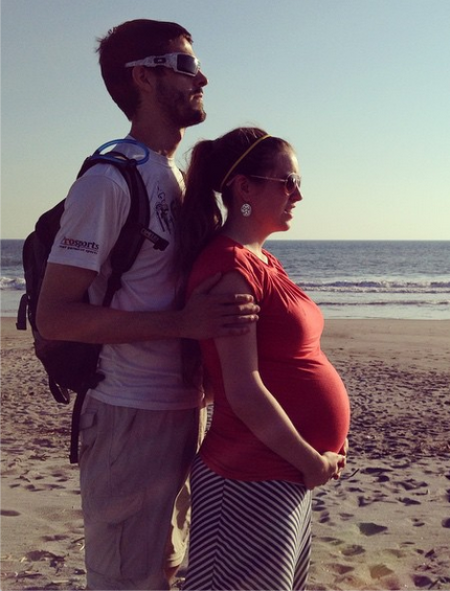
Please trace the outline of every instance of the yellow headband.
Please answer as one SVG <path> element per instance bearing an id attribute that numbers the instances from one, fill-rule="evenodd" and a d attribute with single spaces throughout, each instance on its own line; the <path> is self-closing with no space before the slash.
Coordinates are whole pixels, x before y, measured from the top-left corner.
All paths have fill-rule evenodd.
<path id="1" fill-rule="evenodd" d="M 235 162 L 228 171 L 221 182 L 220 189 L 221 192 L 226 182 L 233 171 L 238 165 L 256 146 L 258 144 L 265 139 L 272 137 L 267 134 L 257 139 Z"/>

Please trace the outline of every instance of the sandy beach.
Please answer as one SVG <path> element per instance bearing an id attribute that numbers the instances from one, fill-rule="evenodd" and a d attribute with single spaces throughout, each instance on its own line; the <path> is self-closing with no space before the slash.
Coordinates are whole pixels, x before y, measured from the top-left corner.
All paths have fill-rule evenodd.
<path id="1" fill-rule="evenodd" d="M 312 565 L 308 588 L 317 590 L 424 589 L 450 589 L 450 321 L 352 320 L 330 320 L 326 324 L 322 347 L 344 379 L 351 399 L 352 419 L 348 465 L 342 479 L 315 491 Z M 17 332 L 12 318 L 4 318 L 1 327 L 2 378 L 1 407 L 2 480 L 1 485 L 1 590 L 84 589 L 83 536 L 77 467 L 69 465 L 68 452 L 70 409 L 55 403 L 46 388 L 45 375 L 33 355 L 30 333 Z"/>

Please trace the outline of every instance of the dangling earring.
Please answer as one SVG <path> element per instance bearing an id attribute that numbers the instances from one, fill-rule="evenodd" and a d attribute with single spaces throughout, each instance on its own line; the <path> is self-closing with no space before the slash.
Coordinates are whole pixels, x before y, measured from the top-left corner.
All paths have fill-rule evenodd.
<path id="1" fill-rule="evenodd" d="M 244 217 L 248 217 L 250 216 L 252 212 L 252 208 L 250 204 L 248 203 L 243 203 L 241 207 L 241 212 Z"/>

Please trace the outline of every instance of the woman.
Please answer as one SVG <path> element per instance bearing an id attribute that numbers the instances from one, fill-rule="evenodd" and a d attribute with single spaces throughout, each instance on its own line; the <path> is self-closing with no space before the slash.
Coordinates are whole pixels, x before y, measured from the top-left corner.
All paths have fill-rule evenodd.
<path id="1" fill-rule="evenodd" d="M 349 426 L 349 403 L 344 384 L 319 347 L 324 320 L 317 306 L 290 280 L 279 262 L 262 246 L 271 233 L 289 230 L 296 204 L 302 199 L 298 163 L 292 147 L 285 141 L 255 128 L 239 128 L 214 141 L 202 141 L 195 146 L 187 176 L 187 189 L 181 217 L 182 267 L 190 271 L 188 293 L 205 278 L 220 271 L 221 277 L 214 290 L 219 293 L 250 293 L 260 306 L 259 320 L 247 335 L 217 339 L 201 343 L 204 374 L 214 393 L 214 411 L 211 425 L 195 461 L 192 472 L 192 523 L 188 570 L 184 589 L 201 590 L 303 589 L 306 583 L 310 552 L 311 490 L 338 476 L 345 463 L 346 439 Z M 223 223 L 223 208 L 215 201 L 219 192 L 228 215 Z"/>

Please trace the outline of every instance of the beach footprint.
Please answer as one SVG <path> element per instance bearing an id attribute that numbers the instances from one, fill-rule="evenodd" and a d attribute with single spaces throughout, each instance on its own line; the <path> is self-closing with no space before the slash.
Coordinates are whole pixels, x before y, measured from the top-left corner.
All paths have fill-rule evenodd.
<path id="1" fill-rule="evenodd" d="M 363 546 L 354 544 L 347 546 L 341 550 L 342 554 L 347 557 L 359 556 L 360 555 L 365 553 L 366 551 Z"/>
<path id="2" fill-rule="evenodd" d="M 12 510 L 2 509 L 0 512 L 1 516 L 4 517 L 11 517 L 20 516 L 20 513 L 14 510 Z"/>
<path id="3" fill-rule="evenodd" d="M 358 524 L 359 529 L 362 534 L 366 536 L 371 536 L 379 534 L 384 532 L 388 530 L 388 527 L 381 525 L 376 524 L 372 522 L 364 522 Z"/>
<path id="4" fill-rule="evenodd" d="M 377 565 L 370 566 L 369 569 L 370 575 L 372 579 L 380 579 L 387 576 L 391 575 L 395 572 L 394 571 L 384 564 L 375 564 Z"/>
<path id="5" fill-rule="evenodd" d="M 355 570 L 355 567 L 337 563 L 333 565 L 331 565 L 331 569 L 336 573 L 339 575 L 344 575 Z"/>

